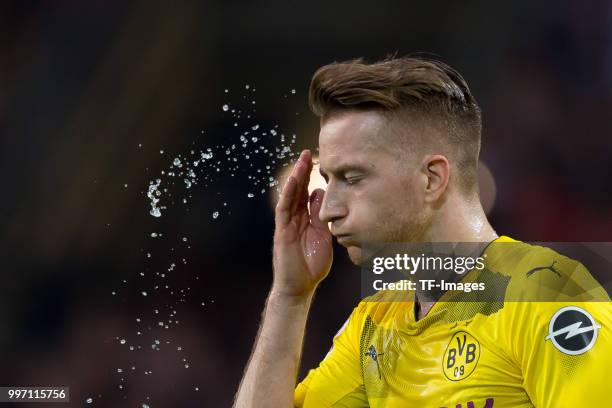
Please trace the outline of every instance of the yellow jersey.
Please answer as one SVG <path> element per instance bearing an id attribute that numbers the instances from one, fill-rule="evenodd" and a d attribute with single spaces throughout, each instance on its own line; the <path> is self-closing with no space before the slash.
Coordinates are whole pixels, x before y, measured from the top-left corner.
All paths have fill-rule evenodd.
<path id="1" fill-rule="evenodd" d="M 421 320 L 415 320 L 413 291 L 408 300 L 397 301 L 397 293 L 380 292 L 360 302 L 334 339 L 332 348 L 317 368 L 311 370 L 295 390 L 294 403 L 295 407 L 385 407 L 484 408 L 525 407 L 551 408 L 612 407 L 612 382 L 606 378 L 607 369 L 612 368 L 612 304 L 607 293 L 595 280 L 582 264 L 547 248 L 500 237 L 487 247 L 486 271 L 504 284 L 505 301 L 469 302 L 448 301 L 444 295 Z M 537 302 L 522 300 L 545 294 L 553 293 L 555 301 Z M 478 280 L 475 270 L 465 275 L 464 280 Z M 503 243 L 513 243 L 512 247 L 494 246 Z"/>

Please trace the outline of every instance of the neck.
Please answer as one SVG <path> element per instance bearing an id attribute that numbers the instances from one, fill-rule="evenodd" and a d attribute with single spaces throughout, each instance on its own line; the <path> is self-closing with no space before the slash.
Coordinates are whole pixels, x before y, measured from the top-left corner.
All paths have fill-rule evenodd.
<path id="1" fill-rule="evenodd" d="M 437 209 L 430 227 L 423 240 L 425 242 L 438 242 L 463 243 L 470 242 L 486 244 L 496 239 L 498 235 L 492 227 L 489 222 L 477 196 L 470 199 L 454 194 L 449 196 L 441 206 Z M 415 310 L 415 317 L 419 319 L 425 316 L 443 293 L 438 291 L 432 292 L 417 290 L 416 295 L 417 304 Z"/>
<path id="2" fill-rule="evenodd" d="M 451 194 L 440 207 L 435 210 L 432 222 L 424 238 L 424 242 L 489 242 L 497 238 L 497 234 L 490 224 L 477 196 L 470 198 L 466 198 L 458 194 Z"/>

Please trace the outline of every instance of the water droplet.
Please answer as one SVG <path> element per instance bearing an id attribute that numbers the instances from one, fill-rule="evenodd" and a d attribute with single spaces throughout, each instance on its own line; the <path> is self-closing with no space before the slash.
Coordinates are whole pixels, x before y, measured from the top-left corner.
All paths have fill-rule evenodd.
<path id="1" fill-rule="evenodd" d="M 212 215 L 213 220 L 214 219 L 217 219 L 219 215 L 219 212 L 218 211 L 214 211 Z"/>
<path id="2" fill-rule="evenodd" d="M 156 206 L 159 201 L 157 197 L 161 195 L 158 189 L 161 183 L 161 179 L 157 178 L 155 181 L 151 181 L 148 189 L 147 196 L 151 201 L 151 207 L 150 214 L 155 217 L 160 217 L 161 215 L 160 207 Z"/>
<path id="3" fill-rule="evenodd" d="M 254 196 L 254 194 L 250 193 L 247 194 L 248 198 L 253 198 Z"/>
<path id="4" fill-rule="evenodd" d="M 125 339 L 121 339 L 120 341 L 120 345 L 121 343 L 122 345 L 126 343 L 126 340 Z"/>
<path id="5" fill-rule="evenodd" d="M 294 94 L 296 93 L 296 90 L 295 89 L 291 89 L 291 93 Z"/>
<path id="6" fill-rule="evenodd" d="M 87 398 L 86 401 L 87 404 L 91 404 L 93 401 L 93 399 L 91 398 Z"/>
<path id="7" fill-rule="evenodd" d="M 164 154 L 164 150 L 160 150 L 160 154 Z"/>
<path id="8" fill-rule="evenodd" d="M 229 106 L 226 104 L 225 103 L 222 107 L 223 111 L 227 111 L 229 110 Z"/>
<path id="9" fill-rule="evenodd" d="M 154 232 L 149 235 L 153 238 L 159 237 L 157 236 L 159 235 L 155 232 Z"/>
<path id="10" fill-rule="evenodd" d="M 127 188 L 128 186 L 128 184 L 124 184 L 124 188 Z"/>
<path id="11" fill-rule="evenodd" d="M 147 296 L 147 292 L 145 291 L 140 292 L 142 293 L 142 296 Z"/>

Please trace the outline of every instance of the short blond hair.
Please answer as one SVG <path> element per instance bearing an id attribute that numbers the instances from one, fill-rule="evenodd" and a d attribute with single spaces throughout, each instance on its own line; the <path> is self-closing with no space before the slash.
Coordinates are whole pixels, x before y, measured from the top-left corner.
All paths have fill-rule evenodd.
<path id="1" fill-rule="evenodd" d="M 392 57 L 373 63 L 367 63 L 360 59 L 338 62 L 323 66 L 316 71 L 311 81 L 309 89 L 309 105 L 313 113 L 323 119 L 335 112 L 346 110 L 377 110 L 389 113 L 400 113 L 404 110 L 425 120 L 431 120 L 438 128 L 443 127 L 442 135 L 453 150 L 460 173 L 459 185 L 465 190 L 473 191 L 477 184 L 477 170 L 481 136 L 481 111 L 464 78 L 453 68 L 442 62 L 426 58 L 409 56 L 407 57 Z"/>

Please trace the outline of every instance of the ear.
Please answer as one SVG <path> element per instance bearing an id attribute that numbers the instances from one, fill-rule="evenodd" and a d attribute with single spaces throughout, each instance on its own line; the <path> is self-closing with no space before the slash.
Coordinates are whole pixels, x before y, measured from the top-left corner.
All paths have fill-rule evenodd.
<path id="1" fill-rule="evenodd" d="M 446 190 L 449 182 L 450 172 L 450 165 L 448 160 L 445 156 L 437 154 L 439 155 L 429 155 L 424 158 L 422 169 L 423 172 L 426 177 L 427 183 L 424 193 L 426 202 L 432 203 L 438 201 L 442 196 Z"/>

